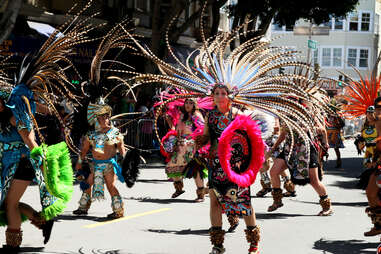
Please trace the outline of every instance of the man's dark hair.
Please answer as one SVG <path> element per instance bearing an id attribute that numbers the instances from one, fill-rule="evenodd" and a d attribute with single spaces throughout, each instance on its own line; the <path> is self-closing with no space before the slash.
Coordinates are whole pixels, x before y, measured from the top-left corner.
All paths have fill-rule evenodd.
<path id="1" fill-rule="evenodd" d="M 376 98 L 374 102 L 374 103 L 375 108 L 377 104 L 381 102 L 381 96 L 380 96 Z"/>

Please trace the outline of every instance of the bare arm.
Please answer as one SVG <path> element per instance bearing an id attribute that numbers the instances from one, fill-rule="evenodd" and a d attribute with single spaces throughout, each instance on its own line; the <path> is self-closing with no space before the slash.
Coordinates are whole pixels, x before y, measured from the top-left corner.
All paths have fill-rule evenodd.
<path id="1" fill-rule="evenodd" d="M 287 131 L 283 130 L 280 133 L 280 134 L 278 138 L 272 147 L 270 151 L 272 153 L 273 153 L 285 139 L 287 134 Z"/>
<path id="2" fill-rule="evenodd" d="M 122 138 L 121 136 L 120 141 L 117 145 L 118 150 L 121 156 L 124 157 L 126 153 L 126 149 L 124 145 L 123 136 Z"/>
<path id="3" fill-rule="evenodd" d="M 23 140 L 23 141 L 28 147 L 31 150 L 36 147 L 38 147 L 38 145 L 35 138 L 35 134 L 33 128 L 31 131 L 27 131 L 29 130 L 25 128 L 25 129 L 18 130 L 18 132 Z M 16 121 L 14 116 L 12 116 L 10 120 L 11 124 L 11 125 L 16 126 Z"/>
<path id="4" fill-rule="evenodd" d="M 87 137 L 86 136 L 83 140 L 81 152 L 75 168 L 77 170 L 81 169 L 82 165 L 82 161 L 85 159 L 86 155 L 88 152 L 90 148 L 90 143 Z"/>
<path id="5" fill-rule="evenodd" d="M 205 122 L 203 130 L 203 134 L 196 137 L 195 141 L 196 145 L 196 150 L 200 149 L 203 145 L 207 144 L 210 139 L 208 124 L 208 116 L 205 117 Z"/>

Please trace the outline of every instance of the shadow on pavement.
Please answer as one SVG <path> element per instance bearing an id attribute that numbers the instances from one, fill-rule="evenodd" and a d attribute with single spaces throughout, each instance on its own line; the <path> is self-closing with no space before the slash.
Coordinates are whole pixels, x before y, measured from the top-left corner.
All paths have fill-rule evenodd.
<path id="1" fill-rule="evenodd" d="M 57 218 L 58 223 L 61 220 L 74 220 L 81 219 L 93 221 L 100 222 L 102 222 L 112 220 L 105 217 L 88 216 L 86 215 L 61 215 L 57 216 Z"/>
<path id="2" fill-rule="evenodd" d="M 376 249 L 379 243 L 375 243 L 365 242 L 361 240 L 333 240 L 335 241 L 320 239 L 314 243 L 314 245 L 313 249 L 320 250 L 324 251 L 323 252 L 323 253 L 346 254 L 360 254 L 358 253 L 365 254 L 374 254 L 376 253 Z M 366 250 L 366 249 L 370 249 L 371 250 Z"/>
<path id="3" fill-rule="evenodd" d="M 20 249 L 20 253 L 43 253 L 44 247 L 21 247 Z M 8 252 L 5 249 L 1 248 L 0 249 L 0 253 L 2 253 L 6 254 Z"/>
<path id="4" fill-rule="evenodd" d="M 363 164 L 363 159 L 361 158 L 342 158 L 342 167 L 340 168 L 335 168 L 336 162 L 335 160 L 330 160 L 324 163 L 324 172 L 327 174 L 332 175 L 336 175 L 344 177 L 352 178 L 356 178 L 364 171 L 363 167 L 362 162 Z"/>
<path id="5" fill-rule="evenodd" d="M 332 206 L 341 206 L 358 207 L 364 207 L 368 206 L 368 202 L 332 202 Z M 296 201 L 299 202 L 309 204 L 314 204 L 319 205 L 319 203 L 318 202 L 306 201 Z"/>
<path id="6" fill-rule="evenodd" d="M 125 198 L 125 197 L 122 199 L 131 200 L 135 200 L 141 202 L 153 203 L 162 204 L 180 203 L 198 203 L 193 200 L 179 199 L 178 198 L 174 199 L 155 199 L 147 197 L 143 197 L 139 198 L 131 197 Z"/>
<path id="7" fill-rule="evenodd" d="M 142 183 L 154 183 L 154 184 L 158 183 L 162 183 L 173 182 L 169 180 L 150 179 L 137 179 L 136 183 L 137 182 Z"/>
<path id="8" fill-rule="evenodd" d="M 334 183 L 326 185 L 329 186 L 335 186 L 344 189 L 359 189 L 359 190 L 361 189 L 357 186 L 359 182 L 359 179 L 352 179 L 354 180 L 346 181 L 335 181 Z"/>
<path id="9" fill-rule="evenodd" d="M 175 230 L 157 229 L 149 229 L 147 230 L 148 232 L 159 233 L 173 234 L 184 235 L 202 235 L 209 236 L 209 229 L 193 230 L 189 229 L 181 230 Z"/>
<path id="10" fill-rule="evenodd" d="M 269 212 L 267 213 L 255 213 L 257 219 L 286 219 L 292 217 L 308 217 L 315 216 L 317 215 L 303 214 L 292 214 L 275 212 Z"/>

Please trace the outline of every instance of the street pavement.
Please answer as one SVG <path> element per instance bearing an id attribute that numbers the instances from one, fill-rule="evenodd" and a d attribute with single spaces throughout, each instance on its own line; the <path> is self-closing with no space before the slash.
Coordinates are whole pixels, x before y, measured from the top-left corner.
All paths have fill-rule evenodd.
<path id="1" fill-rule="evenodd" d="M 27 253 L 46 253 L 147 254 L 209 253 L 211 247 L 208 234 L 209 223 L 209 201 L 207 197 L 205 203 L 194 203 L 196 187 L 192 179 L 185 180 L 185 193 L 176 199 L 169 198 L 174 190 L 172 183 L 167 180 L 162 165 L 153 163 L 142 169 L 139 180 L 131 190 L 119 182 L 117 186 L 125 203 L 125 218 L 108 222 L 104 217 L 111 212 L 110 197 L 107 192 L 105 202 L 94 202 L 87 216 L 73 216 L 72 211 L 76 209 L 80 194 L 79 185 L 75 186 L 74 194 L 65 211 L 58 219 L 53 228 L 52 236 L 48 244 L 44 246 L 42 233 L 28 222 L 22 225 L 24 237 L 21 249 Z M 318 196 L 311 186 L 297 186 L 297 197 L 284 199 L 284 207 L 272 213 L 267 213 L 267 207 L 273 203 L 269 194 L 264 198 L 253 197 L 252 202 L 257 218 L 257 223 L 261 228 L 261 240 L 260 244 L 261 254 L 274 254 L 278 253 L 297 254 L 333 253 L 338 254 L 365 253 L 376 253 L 376 248 L 379 243 L 379 237 L 364 237 L 362 233 L 371 227 L 370 219 L 365 215 L 364 210 L 367 204 L 364 191 L 356 188 L 357 177 L 361 172 L 361 158 L 357 153 L 352 140 L 345 142 L 346 148 L 342 149 L 343 165 L 341 169 L 336 169 L 334 150 L 330 151 L 329 159 L 325 166 L 325 175 L 323 181 L 333 202 L 334 215 L 327 217 L 316 216 L 320 209 Z M 244 233 L 244 223 L 242 219 L 235 232 L 226 234 L 225 243 L 226 253 L 247 253 L 248 246 Z M 31 185 L 22 199 L 36 208 L 40 208 L 37 187 Z M 258 179 L 251 189 L 252 196 L 261 188 Z M 0 233 L 0 243 L 5 243 L 4 228 Z M 228 228 L 227 216 L 223 216 L 224 229 Z M 6 253 L 1 248 L 0 253 Z M 148 161 L 153 161 L 148 157 Z"/>

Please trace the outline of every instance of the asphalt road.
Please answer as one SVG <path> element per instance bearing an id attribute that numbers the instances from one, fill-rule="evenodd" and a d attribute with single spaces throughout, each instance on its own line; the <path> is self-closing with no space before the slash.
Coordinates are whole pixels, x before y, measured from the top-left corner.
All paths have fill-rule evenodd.
<path id="1" fill-rule="evenodd" d="M 110 196 L 106 193 L 106 201 L 93 203 L 88 216 L 74 217 L 71 212 L 76 208 L 80 195 L 79 186 L 75 185 L 75 192 L 72 200 L 54 225 L 52 237 L 47 245 L 43 245 L 42 233 L 28 222 L 24 223 L 22 227 L 24 236 L 22 250 L 27 253 L 87 253 L 150 254 L 209 253 L 211 247 L 208 236 L 209 220 L 209 199 L 202 203 L 193 203 L 196 188 L 192 179 L 185 181 L 185 194 L 175 199 L 170 198 L 173 191 L 172 183 L 167 180 L 162 166 L 149 165 L 152 167 L 143 169 L 138 182 L 131 190 L 121 184 L 117 185 L 124 200 L 126 209 L 124 218 L 112 221 L 105 221 L 104 216 L 111 212 Z M 321 217 L 315 216 L 320 210 L 318 196 L 310 186 L 297 187 L 297 197 L 284 199 L 285 206 L 273 213 L 267 213 L 267 207 L 273 202 L 270 195 L 264 198 L 253 198 L 252 203 L 256 211 L 257 223 L 261 228 L 262 239 L 260 243 L 261 254 L 289 253 L 298 254 L 333 253 L 337 254 L 364 253 L 376 253 L 376 248 L 379 243 L 379 237 L 364 237 L 362 233 L 371 227 L 370 219 L 365 215 L 364 210 L 367 204 L 364 191 L 355 188 L 357 177 L 361 172 L 361 158 L 357 154 L 351 140 L 342 151 L 343 165 L 341 169 L 334 168 L 335 153 L 331 150 L 329 160 L 325 166 L 325 176 L 323 181 L 333 202 L 334 215 L 329 217 Z M 235 233 L 227 234 L 225 240 L 226 253 L 247 253 L 247 245 L 244 233 L 245 226 L 242 219 Z M 40 209 L 37 186 L 30 186 L 22 200 L 30 204 L 37 209 Z M 258 179 L 251 189 L 252 196 L 261 188 Z M 0 243 L 5 243 L 4 228 L 0 231 Z M 226 230 L 229 224 L 224 216 L 224 226 Z M 1 248 L 0 253 L 6 253 Z"/>

